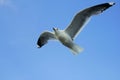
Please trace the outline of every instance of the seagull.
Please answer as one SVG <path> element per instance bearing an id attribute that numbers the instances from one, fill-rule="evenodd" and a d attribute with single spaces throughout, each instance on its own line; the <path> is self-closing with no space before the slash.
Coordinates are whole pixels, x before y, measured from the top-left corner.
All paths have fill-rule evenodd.
<path id="1" fill-rule="evenodd" d="M 61 42 L 59 43 L 61 43 L 72 51 L 73 54 L 75 55 L 82 52 L 83 50 L 84 49 L 80 47 L 72 41 L 76 38 L 77 34 L 79 34 L 84 27 L 84 26 L 90 18 L 91 16 L 96 15 L 101 13 L 110 7 L 116 4 L 113 2 L 108 2 L 110 3 L 105 3 L 96 5 L 82 10 L 75 15 L 72 21 L 69 26 L 65 29 L 64 30 L 60 30 L 57 28 L 53 28 L 53 32 L 48 31 L 44 31 L 43 34 L 42 32 L 37 42 L 38 47 L 40 48 L 48 42 L 48 40 L 57 40 Z"/>

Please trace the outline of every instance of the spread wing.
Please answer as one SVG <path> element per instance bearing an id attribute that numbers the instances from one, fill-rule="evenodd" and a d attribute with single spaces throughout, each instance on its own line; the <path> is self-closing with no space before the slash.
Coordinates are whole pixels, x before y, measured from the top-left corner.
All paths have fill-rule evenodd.
<path id="1" fill-rule="evenodd" d="M 82 30 L 84 26 L 83 26 L 86 22 L 86 20 L 87 22 L 89 18 L 93 15 L 95 15 L 101 13 L 108 8 L 115 4 L 116 3 L 111 2 L 109 3 L 100 4 L 89 8 L 87 8 L 85 9 L 76 14 L 70 25 L 65 29 L 66 33 L 68 33 L 71 37 L 72 39 Z"/>
<path id="2" fill-rule="evenodd" d="M 42 47 L 44 45 L 49 41 L 47 40 L 56 39 L 54 33 L 46 31 L 47 32 L 43 32 L 40 36 L 37 42 L 38 47 Z"/>

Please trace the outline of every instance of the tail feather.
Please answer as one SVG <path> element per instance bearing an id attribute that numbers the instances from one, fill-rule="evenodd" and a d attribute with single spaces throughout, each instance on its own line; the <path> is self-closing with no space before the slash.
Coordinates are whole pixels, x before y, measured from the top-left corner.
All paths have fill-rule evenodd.
<path id="1" fill-rule="evenodd" d="M 70 47 L 70 49 L 74 55 L 76 55 L 82 52 L 83 50 L 84 49 L 75 44 L 74 43 L 71 49 Z"/>

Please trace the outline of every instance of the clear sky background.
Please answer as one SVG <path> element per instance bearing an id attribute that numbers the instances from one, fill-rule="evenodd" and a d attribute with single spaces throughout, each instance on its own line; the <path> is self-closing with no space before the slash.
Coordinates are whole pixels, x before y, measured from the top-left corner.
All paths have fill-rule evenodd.
<path id="1" fill-rule="evenodd" d="M 48 30 L 53 31 L 52 28 L 57 26 L 59 29 L 63 29 L 67 27 L 70 23 L 74 15 L 81 10 L 88 7 L 106 2 L 111 2 L 111 0 L 0 0 L 0 80 L 120 80 L 120 0 L 113 0 L 117 4 L 105 11 L 101 15 L 93 16 L 90 22 L 86 26 L 80 34 L 75 40 L 75 44 L 76 43 L 83 48 L 85 48 L 83 52 L 76 56 L 71 53 L 68 48 L 64 47 L 63 45 L 56 41 L 49 41 L 49 43 L 42 47 L 43 48 L 38 49 L 36 44 L 39 36 L 44 30 Z"/>

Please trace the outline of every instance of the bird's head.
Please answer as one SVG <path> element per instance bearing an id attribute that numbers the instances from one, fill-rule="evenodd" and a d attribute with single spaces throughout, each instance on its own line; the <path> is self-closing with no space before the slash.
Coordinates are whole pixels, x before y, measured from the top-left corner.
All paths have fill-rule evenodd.
<path id="1" fill-rule="evenodd" d="M 53 27 L 54 32 L 57 32 L 58 30 L 58 28 L 55 28 Z"/>

